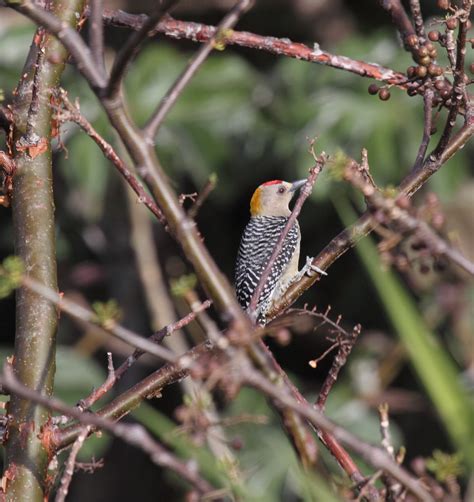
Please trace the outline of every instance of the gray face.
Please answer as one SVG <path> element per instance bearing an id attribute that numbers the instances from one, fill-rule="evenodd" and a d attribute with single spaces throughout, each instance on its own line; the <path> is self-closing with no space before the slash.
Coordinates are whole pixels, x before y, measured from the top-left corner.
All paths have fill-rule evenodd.
<path id="1" fill-rule="evenodd" d="M 289 204 L 295 193 L 292 183 L 282 181 L 281 183 L 268 184 L 264 184 L 257 188 L 251 200 L 251 212 L 252 216 L 288 216 L 292 213 L 289 208 Z"/>

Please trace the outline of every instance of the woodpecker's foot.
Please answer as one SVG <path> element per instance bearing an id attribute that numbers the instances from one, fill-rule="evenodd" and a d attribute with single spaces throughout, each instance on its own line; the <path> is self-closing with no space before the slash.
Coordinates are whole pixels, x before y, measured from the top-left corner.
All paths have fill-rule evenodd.
<path id="1" fill-rule="evenodd" d="M 306 262 L 306 263 L 300 273 L 301 275 L 300 279 L 303 275 L 308 275 L 309 277 L 313 277 L 316 273 L 327 276 L 328 275 L 325 271 L 314 265 L 313 264 L 313 258 L 308 256 L 307 255 Z"/>

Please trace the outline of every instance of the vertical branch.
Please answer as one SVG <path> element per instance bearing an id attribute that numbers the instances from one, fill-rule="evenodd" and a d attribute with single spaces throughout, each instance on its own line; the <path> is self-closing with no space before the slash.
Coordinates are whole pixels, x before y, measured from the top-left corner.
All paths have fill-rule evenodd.
<path id="1" fill-rule="evenodd" d="M 12 206 L 15 242 L 15 252 L 24 261 L 28 275 L 52 289 L 57 289 L 55 249 L 55 233 L 51 159 L 51 113 L 50 101 L 52 90 L 58 85 L 68 53 L 58 39 L 40 29 L 36 35 L 30 50 L 29 67 L 25 68 L 24 76 L 13 104 L 14 124 L 13 137 L 16 168 Z M 55 339 L 57 323 L 57 311 L 51 303 L 37 294 L 23 287 L 17 291 L 17 304 L 14 367 L 15 376 L 29 388 L 46 395 L 52 395 L 55 369 Z M 12 475 L 6 489 L 6 501 L 41 502 L 46 496 L 46 472 L 48 453 L 38 437 L 38 432 L 49 417 L 49 413 L 45 408 L 13 394 L 9 406 L 9 413 L 12 418 L 6 450 L 6 468 Z M 71 0 L 65 3 L 54 0 L 53 9 L 63 23 L 73 26 L 77 23 L 76 12 L 82 10 L 82 0 Z"/>

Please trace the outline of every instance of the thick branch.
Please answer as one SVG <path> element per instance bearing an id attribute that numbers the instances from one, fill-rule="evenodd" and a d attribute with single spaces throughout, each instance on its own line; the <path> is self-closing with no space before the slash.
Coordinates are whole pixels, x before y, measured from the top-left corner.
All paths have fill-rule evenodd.
<path id="1" fill-rule="evenodd" d="M 15 247 L 15 253 L 24 261 L 29 277 L 45 284 L 52 290 L 57 290 L 54 210 L 51 157 L 51 113 L 50 99 L 54 89 L 58 86 L 67 56 L 67 50 L 53 36 L 41 29 L 35 35 L 22 79 L 13 103 L 13 124 L 14 160 L 16 165 L 12 203 Z M 48 455 L 38 436 L 38 432 L 49 417 L 49 412 L 44 408 L 24 399 L 19 394 L 13 394 L 9 406 L 10 421 L 6 453 L 5 469 L 12 474 L 6 487 L 6 501 L 42 502 L 45 495 Z M 23 287 L 17 291 L 14 366 L 15 376 L 26 386 L 47 396 L 52 394 L 55 368 L 55 342 L 57 322 L 57 312 L 52 304 L 37 294 Z M 76 13 L 82 9 L 82 0 L 72 0 L 65 5 L 58 1 L 52 2 L 57 22 L 65 26 L 75 26 L 77 22 Z"/>

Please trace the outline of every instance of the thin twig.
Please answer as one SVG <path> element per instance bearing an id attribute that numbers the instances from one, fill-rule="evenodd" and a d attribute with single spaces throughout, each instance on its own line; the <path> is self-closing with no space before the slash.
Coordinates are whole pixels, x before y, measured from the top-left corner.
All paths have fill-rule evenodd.
<path id="1" fill-rule="evenodd" d="M 188 84 L 199 68 L 212 51 L 222 35 L 225 38 L 226 31 L 231 29 L 237 23 L 240 18 L 253 4 L 254 0 L 239 0 L 217 27 L 215 32 L 190 61 L 184 70 L 179 76 L 162 99 L 158 106 L 151 116 L 144 129 L 144 134 L 148 144 L 153 144 L 157 133 L 166 116 L 184 89 Z"/>
<path id="2" fill-rule="evenodd" d="M 193 204 L 188 211 L 188 215 L 190 218 L 195 219 L 200 209 L 208 197 L 211 192 L 213 191 L 216 186 L 217 182 L 217 178 L 215 174 L 212 174 L 205 185 L 201 190 L 197 198 Z"/>
<path id="3" fill-rule="evenodd" d="M 193 311 L 189 313 L 181 319 L 163 328 L 152 335 L 148 340 L 158 344 L 162 342 L 165 337 L 168 336 L 174 332 L 181 329 L 193 321 L 200 314 L 210 307 L 212 303 L 209 299 L 199 304 L 193 306 Z M 123 375 L 145 352 L 138 349 L 119 366 L 115 372 L 115 376 L 116 380 L 120 379 Z"/>
<path id="4" fill-rule="evenodd" d="M 76 460 L 78 454 L 89 434 L 91 429 L 90 426 L 86 426 L 79 435 L 72 447 L 68 458 L 66 462 L 63 475 L 61 479 L 60 486 L 58 490 L 56 495 L 55 502 L 64 502 L 68 493 L 70 484 L 74 473 Z"/>
<path id="5" fill-rule="evenodd" d="M 99 147 L 102 151 L 105 157 L 110 160 L 128 184 L 137 195 L 140 202 L 143 203 L 162 224 L 166 223 L 163 214 L 155 202 L 146 191 L 142 184 L 125 163 L 118 155 L 110 144 L 99 134 L 85 117 L 81 114 L 79 109 L 68 99 L 66 91 L 60 89 L 60 99 L 68 113 L 62 111 L 58 111 L 58 118 L 62 123 L 68 120 L 73 122 L 80 126 L 83 130 Z"/>
<path id="6" fill-rule="evenodd" d="M 77 319 L 96 326 L 100 328 L 105 332 L 114 336 L 135 348 L 142 350 L 166 361 L 174 361 L 177 357 L 172 352 L 151 342 L 130 330 L 121 326 L 114 322 L 103 324 L 98 320 L 96 314 L 80 305 L 65 298 L 60 294 L 28 276 L 24 276 L 22 280 L 22 285 L 49 301 L 60 310 Z"/>
<path id="7" fill-rule="evenodd" d="M 380 429 L 382 440 L 382 446 L 387 452 L 393 460 L 398 462 L 396 457 L 394 448 L 392 444 L 390 432 L 389 413 L 388 415 L 389 408 L 387 403 L 381 403 L 378 408 L 380 423 Z M 404 487 L 390 476 L 384 475 L 382 477 L 383 481 L 387 488 L 388 493 L 387 500 L 390 501 L 397 501 Z"/>
<path id="8" fill-rule="evenodd" d="M 304 203 L 311 193 L 314 184 L 326 160 L 324 153 L 316 159 L 316 163 L 314 167 L 310 169 L 310 173 L 304 185 L 301 190 L 293 209 L 276 243 L 272 253 L 262 273 L 258 284 L 252 296 L 248 310 L 250 317 L 254 315 L 260 296 L 271 273 L 272 268 L 282 249 L 288 233 L 294 225 Z"/>
<path id="9" fill-rule="evenodd" d="M 322 412 L 324 410 L 328 395 L 336 382 L 340 371 L 346 363 L 348 357 L 354 346 L 361 331 L 361 325 L 356 325 L 348 336 L 340 339 L 339 344 L 339 348 L 328 373 L 323 383 L 316 402 L 315 404 Z"/>
<path id="10" fill-rule="evenodd" d="M 82 424 L 107 431 L 126 442 L 137 447 L 148 454 L 154 464 L 171 469 L 195 487 L 201 494 L 209 492 L 213 489 L 209 483 L 201 477 L 194 467 L 179 460 L 159 443 L 154 440 L 144 427 L 138 424 L 128 425 L 113 422 L 98 415 L 82 412 L 76 408 L 69 407 L 57 399 L 44 396 L 35 391 L 26 387 L 17 380 L 10 365 L 5 363 L 0 380 L 2 385 L 21 397 L 42 405 L 49 409 L 56 411 L 64 415 L 72 417 Z"/>
<path id="11" fill-rule="evenodd" d="M 77 406 L 82 411 L 88 410 L 90 407 L 108 392 L 116 382 L 116 376 L 113 363 L 112 353 L 108 351 L 107 355 L 107 359 L 108 363 L 107 368 L 108 371 L 106 380 L 86 398 L 80 400 Z"/>
<path id="12" fill-rule="evenodd" d="M 125 44 L 120 50 L 115 59 L 111 72 L 106 92 L 106 96 L 111 99 L 115 98 L 119 92 L 122 84 L 123 79 L 133 58 L 139 49 L 140 46 L 147 37 L 150 32 L 164 15 L 168 13 L 171 8 L 176 4 L 178 0 L 160 0 L 160 4 L 152 14 L 148 17 L 139 30 L 133 33 L 127 40 Z"/>

